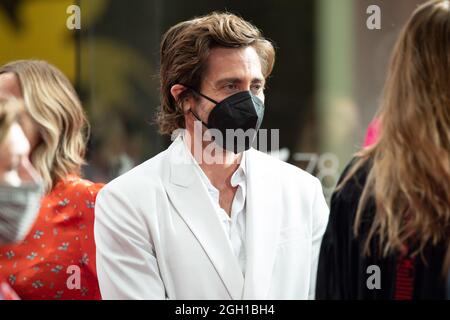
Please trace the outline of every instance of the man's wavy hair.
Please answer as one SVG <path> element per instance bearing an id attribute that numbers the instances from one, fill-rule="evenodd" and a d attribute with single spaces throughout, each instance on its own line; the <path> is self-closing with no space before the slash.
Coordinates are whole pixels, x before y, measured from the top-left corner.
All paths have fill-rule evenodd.
<path id="1" fill-rule="evenodd" d="M 206 67 L 206 63 L 211 50 L 216 47 L 241 48 L 250 46 L 254 47 L 261 61 L 263 75 L 266 79 L 271 73 L 275 62 L 275 50 L 271 42 L 264 38 L 259 30 L 253 25 L 234 14 L 214 12 L 205 16 L 182 22 L 172 27 L 163 35 L 160 50 L 160 80 L 161 102 L 156 121 L 162 134 L 171 134 L 174 130 L 185 127 L 183 110 L 179 104 L 172 96 L 170 90 L 173 85 L 182 83 L 198 90 L 201 85 L 201 80 Z M 179 98 L 181 102 L 187 95 L 191 94 L 190 90 L 186 90 Z"/>

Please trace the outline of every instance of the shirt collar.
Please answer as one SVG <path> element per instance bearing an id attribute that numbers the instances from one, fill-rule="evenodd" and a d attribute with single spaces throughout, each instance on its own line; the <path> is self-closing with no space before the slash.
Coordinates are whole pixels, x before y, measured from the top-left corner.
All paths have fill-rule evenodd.
<path id="1" fill-rule="evenodd" d="M 246 153 L 245 150 L 242 154 L 241 161 L 239 166 L 235 172 L 233 174 L 231 178 L 231 185 L 234 187 L 240 185 L 245 182 L 246 178 Z"/>
<path id="2" fill-rule="evenodd" d="M 182 138 L 185 150 L 194 165 L 199 173 L 201 179 L 204 183 L 210 193 L 219 194 L 218 190 L 212 184 L 209 179 L 203 171 L 189 149 L 185 139 L 185 135 L 183 131 Z M 232 176 L 230 181 L 232 186 L 235 187 L 239 185 L 242 187 L 245 187 L 246 175 L 246 153 L 245 150 L 242 154 L 241 161 L 239 166 Z"/>

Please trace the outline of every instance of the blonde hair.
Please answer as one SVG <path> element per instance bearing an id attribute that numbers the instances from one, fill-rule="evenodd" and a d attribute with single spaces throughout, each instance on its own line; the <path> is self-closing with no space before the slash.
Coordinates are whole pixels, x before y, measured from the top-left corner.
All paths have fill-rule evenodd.
<path id="1" fill-rule="evenodd" d="M 378 115 L 380 122 L 380 135 L 377 143 L 370 147 L 359 152 L 355 164 L 339 185 L 338 190 L 365 164 L 371 162 L 371 167 L 359 203 L 353 230 L 357 236 L 363 219 L 362 214 L 370 198 L 375 200 L 376 212 L 364 248 L 364 254 L 370 254 L 370 240 L 376 235 L 381 253 L 385 255 L 392 251 L 406 253 L 407 249 L 413 248 L 413 256 L 422 252 L 427 244 L 435 245 L 442 242 L 448 246 L 450 229 L 450 1 L 429 1 L 416 10 L 402 31 L 394 50 L 385 87 L 383 100 Z M 445 259 L 449 261 L 450 248 Z M 443 272 L 447 273 L 448 264 Z"/>
<path id="2" fill-rule="evenodd" d="M 273 46 L 261 33 L 255 26 L 234 14 L 214 12 L 205 16 L 182 22 L 172 27 L 163 35 L 160 50 L 160 59 L 161 103 L 157 118 L 161 134 L 170 134 L 178 128 L 184 128 L 184 114 L 182 109 L 172 96 L 170 90 L 173 85 L 181 83 L 199 91 L 202 78 L 211 49 L 215 47 L 241 48 L 249 46 L 254 47 L 261 61 L 263 75 L 266 79 L 271 73 L 275 62 L 275 50 Z M 179 98 L 181 102 L 190 92 L 187 89 Z"/>
<path id="3" fill-rule="evenodd" d="M 0 147 L 1 147 L 13 123 L 17 121 L 19 111 L 22 109 L 22 105 L 21 101 L 13 97 L 8 98 L 1 98 L 0 101 Z"/>
<path id="4" fill-rule="evenodd" d="M 0 73 L 13 73 L 18 77 L 22 90 L 25 109 L 39 128 L 40 140 L 37 146 L 32 150 L 31 161 L 43 179 L 47 193 L 51 190 L 58 181 L 65 178 L 70 174 L 79 174 L 83 164 L 89 130 L 89 126 L 80 101 L 71 83 L 63 73 L 52 65 L 44 61 L 32 60 L 22 60 L 8 63 L 0 68 Z"/>

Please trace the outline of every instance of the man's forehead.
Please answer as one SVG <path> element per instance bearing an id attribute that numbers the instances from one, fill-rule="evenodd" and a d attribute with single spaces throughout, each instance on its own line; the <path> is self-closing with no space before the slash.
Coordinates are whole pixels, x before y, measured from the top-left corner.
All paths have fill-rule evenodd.
<path id="1" fill-rule="evenodd" d="M 261 83 L 265 82 L 264 78 L 262 77 L 248 75 L 242 75 L 241 77 L 237 76 L 238 77 L 225 77 L 227 76 L 222 77 L 218 77 L 214 82 L 215 85 L 223 85 L 232 83 L 236 84 L 244 82 Z"/>
<path id="2" fill-rule="evenodd" d="M 237 48 L 224 48 L 221 47 L 212 49 L 207 62 L 207 67 L 205 75 L 212 82 L 231 80 L 247 80 L 252 81 L 256 80 L 260 81 L 264 81 L 264 79 L 261 68 L 260 58 L 253 47 Z"/>

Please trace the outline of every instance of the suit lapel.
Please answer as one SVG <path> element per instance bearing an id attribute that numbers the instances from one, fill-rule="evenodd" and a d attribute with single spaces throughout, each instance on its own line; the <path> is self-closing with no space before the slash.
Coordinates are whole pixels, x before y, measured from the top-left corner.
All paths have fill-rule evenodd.
<path id="1" fill-rule="evenodd" d="M 248 188 L 246 210 L 247 219 L 246 226 L 246 248 L 247 260 L 245 276 L 244 294 L 243 299 L 267 299 L 272 276 L 273 267 L 275 260 L 280 224 L 280 217 L 282 205 L 280 178 L 276 166 L 271 165 L 266 159 L 255 150 L 252 149 L 247 152 L 247 184 Z"/>
<path id="2" fill-rule="evenodd" d="M 165 182 L 166 191 L 171 201 L 179 214 L 188 226 L 205 251 L 228 291 L 232 299 L 241 299 L 244 285 L 244 279 L 237 260 L 234 254 L 214 208 L 212 201 L 208 195 L 206 187 L 202 183 L 195 170 L 193 160 L 187 152 L 189 152 L 184 145 L 182 138 L 178 137 L 169 149 L 170 179 Z"/>

